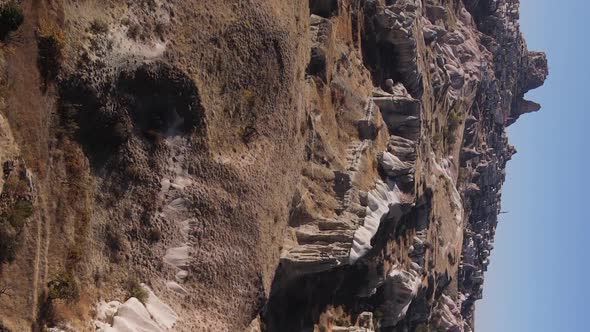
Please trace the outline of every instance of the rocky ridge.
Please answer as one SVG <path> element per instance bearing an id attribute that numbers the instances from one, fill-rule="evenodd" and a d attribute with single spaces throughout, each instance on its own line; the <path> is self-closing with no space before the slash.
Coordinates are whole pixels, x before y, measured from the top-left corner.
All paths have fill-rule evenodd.
<path id="1" fill-rule="evenodd" d="M 418 331 L 423 330 L 474 331 L 474 302 L 482 296 L 484 274 L 488 265 L 500 208 L 501 186 L 505 179 L 505 166 L 516 150 L 508 144 L 504 129 L 525 113 L 537 111 L 540 106 L 523 98 L 525 92 L 541 86 L 547 75 L 547 60 L 542 52 L 529 52 L 518 28 L 518 2 L 439 4 L 435 2 L 395 1 L 390 4 L 367 0 L 358 8 L 351 8 L 353 19 L 363 22 L 360 40 L 364 65 L 370 71 L 374 87 L 373 95 L 365 108 L 379 108 L 384 126 L 363 119 L 358 121 L 360 136 L 365 139 L 362 145 L 373 147 L 376 153 L 362 156 L 377 161 L 379 173 L 373 191 L 354 191 L 360 181 L 356 172 L 346 177 L 347 193 L 353 191 L 354 215 L 344 214 L 329 222 L 320 220 L 318 229 L 295 226 L 297 246 L 286 253 L 278 271 L 266 318 L 271 330 L 306 330 L 312 321 L 320 321 L 316 328 L 330 328 L 335 312 L 314 309 L 318 302 L 346 308 L 353 318 L 364 310 L 380 314 L 375 325 L 379 331 Z M 306 253 L 305 262 L 293 270 L 292 254 L 307 246 L 312 238 L 315 251 Z M 346 229 L 346 236 L 331 238 L 323 235 L 330 227 Z M 389 137 L 386 151 L 378 152 L 384 129 Z M 322 62 L 329 69 L 329 56 L 312 49 L 312 59 L 323 54 Z M 342 24 L 334 16 L 322 19 L 325 26 Z M 292 289 L 306 289 L 307 299 L 288 291 Z M 290 310 L 296 304 L 305 308 L 299 317 Z M 278 312 L 286 307 L 292 316 L 287 317 Z M 338 279 L 337 285 L 327 285 L 329 279 Z M 335 244 L 341 251 L 338 255 L 331 249 Z M 357 165 L 350 165 L 349 170 L 357 170 Z M 314 292 L 323 294 L 316 298 Z"/>

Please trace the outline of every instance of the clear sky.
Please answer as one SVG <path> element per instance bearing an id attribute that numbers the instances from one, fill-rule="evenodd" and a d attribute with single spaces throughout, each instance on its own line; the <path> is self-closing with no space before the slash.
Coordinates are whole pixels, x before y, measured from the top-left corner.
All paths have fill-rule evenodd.
<path id="1" fill-rule="evenodd" d="M 590 244 L 589 201 L 590 181 L 589 156 L 590 115 L 588 111 L 590 92 L 590 28 L 590 0 L 521 0 L 521 29 L 525 35 L 530 50 L 544 50 L 549 58 L 549 77 L 544 86 L 528 94 L 527 98 L 541 103 L 543 107 L 540 112 L 523 116 L 508 131 L 511 143 L 519 150 L 508 165 L 507 180 L 503 189 L 503 210 L 509 212 L 500 216 L 495 245 L 485 282 L 484 299 L 476 304 L 476 332 L 590 332 L 588 311 L 590 295 L 589 262 Z"/>

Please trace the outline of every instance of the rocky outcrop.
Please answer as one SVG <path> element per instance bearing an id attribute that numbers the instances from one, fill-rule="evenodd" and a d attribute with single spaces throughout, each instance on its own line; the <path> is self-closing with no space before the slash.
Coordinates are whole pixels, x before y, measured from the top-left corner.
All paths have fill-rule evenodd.
<path id="1" fill-rule="evenodd" d="M 363 60 L 371 75 L 374 86 L 372 102 L 379 108 L 388 136 L 386 149 L 375 154 L 379 175 L 376 188 L 365 193 L 358 191 L 352 204 L 368 207 L 358 218 L 358 226 L 351 227 L 355 222 L 329 222 L 348 231 L 324 236 L 319 232 L 312 237 L 329 243 L 323 252 L 318 251 L 308 257 L 324 267 L 319 272 L 328 273 L 329 278 L 354 278 L 360 288 L 356 298 L 331 303 L 354 303 L 364 307 L 376 304 L 383 317 L 376 320 L 382 331 L 415 330 L 427 327 L 450 331 L 473 331 L 473 302 L 481 297 L 485 270 L 488 266 L 500 207 L 500 189 L 504 180 L 506 163 L 516 151 L 508 144 L 504 129 L 522 114 L 539 111 L 540 105 L 523 99 L 524 93 L 541 85 L 547 75 L 547 63 L 543 53 L 528 51 L 518 28 L 517 4 L 510 2 L 468 2 L 455 8 L 431 0 L 427 5 L 405 0 L 383 5 L 368 0 L 361 8 L 363 20 L 361 35 Z M 367 120 L 359 121 L 359 134 L 372 145 L 379 144 L 378 122 Z M 343 248 L 337 253 L 331 246 L 349 241 L 350 230 L 354 230 L 350 260 L 346 262 Z M 352 173 L 346 179 L 346 189 L 354 191 L 355 183 L 364 174 Z M 339 298 L 346 292 L 336 284 L 330 291 Z M 281 298 L 281 303 L 289 302 L 285 293 L 278 292 L 273 296 Z M 302 283 L 313 288 L 309 274 Z M 458 285 L 455 290 L 446 289 L 454 281 Z M 289 288 L 289 283 L 280 283 L 280 288 Z M 282 272 L 275 281 L 287 278 Z M 319 271 L 311 269 L 307 272 L 312 275 Z M 444 112 L 442 120 L 435 112 Z"/>
<path id="2" fill-rule="evenodd" d="M 421 286 L 421 280 L 419 272 L 412 270 L 406 271 L 394 269 L 387 277 L 384 283 L 383 289 L 385 300 L 380 308 L 383 313 L 383 317 L 380 321 L 380 326 L 387 328 L 396 326 L 406 315 L 411 304 L 418 292 Z"/>
<path id="3" fill-rule="evenodd" d="M 96 309 L 97 313 L 95 323 L 96 331 L 101 332 L 138 331 L 164 331 L 169 330 L 174 327 L 178 316 L 169 306 L 164 303 L 145 285 L 141 285 L 147 294 L 147 298 L 143 304 L 139 299 L 132 297 L 123 304 L 117 301 L 105 302 L 100 303 Z"/>

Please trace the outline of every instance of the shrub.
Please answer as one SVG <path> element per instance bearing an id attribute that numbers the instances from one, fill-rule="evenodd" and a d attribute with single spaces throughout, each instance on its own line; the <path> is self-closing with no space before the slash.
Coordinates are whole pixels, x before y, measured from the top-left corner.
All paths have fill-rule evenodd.
<path id="1" fill-rule="evenodd" d="M 38 66 L 42 76 L 45 80 L 45 84 L 56 79 L 59 73 L 63 59 L 63 53 L 64 39 L 62 31 L 58 28 L 54 26 L 43 23 L 39 29 L 37 38 L 38 52 Z"/>
<path id="2" fill-rule="evenodd" d="M 17 1 L 12 0 L 7 3 L 3 4 L 0 8 L 0 38 L 5 39 L 8 34 L 12 31 L 17 30 L 20 25 L 24 22 L 24 15 L 21 8 L 16 2 Z"/>
<path id="3" fill-rule="evenodd" d="M 108 24 L 104 21 L 99 19 L 95 19 L 91 24 L 90 27 L 90 31 L 96 34 L 104 34 L 108 32 L 109 28 Z"/>
<path id="4" fill-rule="evenodd" d="M 456 143 L 457 139 L 457 131 L 459 127 L 462 123 L 461 114 L 458 110 L 452 110 L 449 114 L 447 120 L 447 125 L 444 131 L 444 136 L 447 146 L 450 152 L 452 146 Z"/>
<path id="5" fill-rule="evenodd" d="M 112 225 L 108 224 L 105 230 L 105 240 L 108 247 L 111 251 L 112 253 L 116 253 L 122 250 L 123 248 L 123 243 L 121 234 L 120 234 Z"/>
<path id="6" fill-rule="evenodd" d="M 16 252 L 21 242 L 23 229 L 26 221 L 33 213 L 33 208 L 30 202 L 21 200 L 6 208 L 0 215 L 0 263 L 13 261 L 16 256 Z"/>
<path id="7" fill-rule="evenodd" d="M 162 41 L 163 39 L 164 41 L 167 29 L 167 28 L 166 24 L 162 22 L 157 22 L 154 28 L 155 35 L 156 34 Z"/>
<path id="8" fill-rule="evenodd" d="M 74 278 L 70 273 L 60 275 L 55 279 L 48 282 L 48 298 L 52 300 L 57 299 L 62 299 L 71 300 L 79 298 L 79 288 L 77 283 Z"/>
<path id="9" fill-rule="evenodd" d="M 141 27 L 136 23 L 132 23 L 129 27 L 127 32 L 127 36 L 131 39 L 133 40 L 137 40 L 141 32 Z"/>
<path id="10" fill-rule="evenodd" d="M 142 287 L 140 283 L 135 279 L 134 278 L 129 280 L 127 286 L 128 294 L 128 298 L 134 297 L 136 298 L 141 302 L 145 304 L 147 300 L 149 295 L 146 289 Z"/>
<path id="11" fill-rule="evenodd" d="M 156 228 L 151 228 L 148 233 L 148 239 L 151 243 L 155 243 L 161 240 L 162 235 L 160 230 Z"/>
<path id="12" fill-rule="evenodd" d="M 462 121 L 461 119 L 461 115 L 459 111 L 454 110 L 449 114 L 448 119 L 448 127 L 451 132 L 455 132 L 458 128 Z"/>

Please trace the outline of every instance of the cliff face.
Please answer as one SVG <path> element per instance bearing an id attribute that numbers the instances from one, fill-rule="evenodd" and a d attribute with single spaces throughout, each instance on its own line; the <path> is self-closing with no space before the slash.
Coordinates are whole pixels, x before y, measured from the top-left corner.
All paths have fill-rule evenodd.
<path id="1" fill-rule="evenodd" d="M 0 237 L 0 330 L 107 331 L 474 331 L 474 302 L 480 298 L 497 223 L 505 166 L 516 150 L 509 144 L 504 130 L 524 113 L 539 111 L 540 105 L 524 99 L 526 92 L 542 85 L 548 73 L 545 54 L 528 50 L 518 27 L 518 1 L 321 0 L 297 1 L 63 1 L 15 2 L 25 20 L 4 37 L 1 52 L 0 160 L 3 166 Z"/>

